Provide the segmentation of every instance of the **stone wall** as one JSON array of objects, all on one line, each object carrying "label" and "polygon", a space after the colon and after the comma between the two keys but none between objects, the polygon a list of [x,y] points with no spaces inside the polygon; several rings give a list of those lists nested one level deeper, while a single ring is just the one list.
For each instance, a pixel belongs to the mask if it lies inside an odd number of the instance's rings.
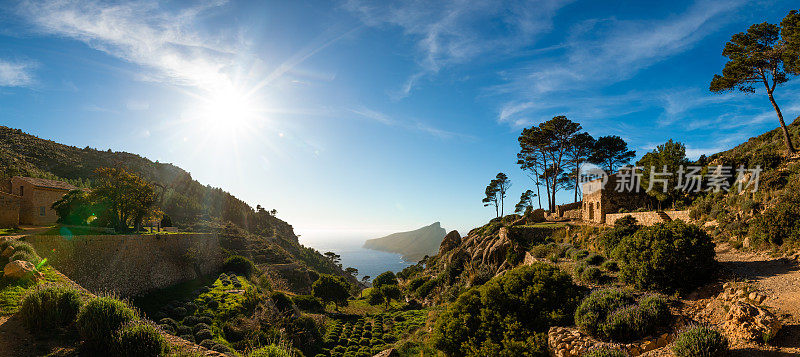
[{"label": "stone wall", "polygon": [[[640,225],[649,226],[666,221],[658,211],[649,211],[647,212],[637,212],[623,213],[607,214],[605,223],[608,225],[613,225],[616,220],[629,215],[635,218]],[[686,222],[690,222],[689,214],[689,210],[684,210],[680,211],[668,211],[660,212],[667,216],[670,220],[682,220]]]},{"label": "stone wall", "polygon": [[17,227],[19,223],[20,200],[17,196],[1,192],[0,193],[0,228],[10,228]]},{"label": "stone wall", "polygon": [[30,236],[23,239],[32,244],[40,256],[48,259],[48,263],[85,288],[95,293],[112,291],[124,297],[141,295],[153,290],[163,288],[207,274],[216,273],[220,271],[225,256],[220,246],[218,237],[213,234],[164,234],[162,235],[103,235],[81,236]]}]

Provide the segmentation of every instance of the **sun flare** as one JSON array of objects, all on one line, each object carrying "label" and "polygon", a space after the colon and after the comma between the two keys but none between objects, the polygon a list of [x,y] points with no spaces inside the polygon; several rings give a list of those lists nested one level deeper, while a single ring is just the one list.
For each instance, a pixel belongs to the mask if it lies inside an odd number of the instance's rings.
[{"label": "sun flare", "polygon": [[220,90],[203,97],[190,115],[190,119],[197,125],[199,129],[209,135],[220,136],[228,138],[236,138],[253,128],[258,117],[258,110],[253,100],[242,91],[232,88]]}]

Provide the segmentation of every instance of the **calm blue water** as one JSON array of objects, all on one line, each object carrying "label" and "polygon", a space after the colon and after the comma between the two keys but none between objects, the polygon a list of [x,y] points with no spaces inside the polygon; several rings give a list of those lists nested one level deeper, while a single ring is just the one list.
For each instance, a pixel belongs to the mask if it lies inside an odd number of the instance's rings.
[{"label": "calm blue water", "polygon": [[300,244],[314,248],[323,253],[331,251],[341,255],[342,267],[353,267],[359,270],[358,280],[367,275],[373,278],[386,271],[398,272],[415,263],[403,261],[400,254],[389,253],[362,248],[364,241],[368,239],[381,237],[394,232],[372,231],[298,231]]}]

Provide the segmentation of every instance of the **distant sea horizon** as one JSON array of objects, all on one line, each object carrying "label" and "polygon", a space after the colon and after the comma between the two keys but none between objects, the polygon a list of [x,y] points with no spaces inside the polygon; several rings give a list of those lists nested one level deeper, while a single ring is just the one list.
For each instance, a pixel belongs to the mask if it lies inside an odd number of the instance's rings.
[{"label": "distant sea horizon", "polygon": [[324,254],[325,252],[332,251],[341,256],[341,263],[343,268],[350,267],[356,268],[359,272],[357,277],[360,281],[365,275],[370,276],[370,281],[383,272],[392,271],[396,273],[409,266],[417,263],[403,260],[401,254],[392,253],[362,248],[366,240],[385,236],[395,231],[357,231],[335,230],[298,230],[299,242],[305,246],[313,248]]}]

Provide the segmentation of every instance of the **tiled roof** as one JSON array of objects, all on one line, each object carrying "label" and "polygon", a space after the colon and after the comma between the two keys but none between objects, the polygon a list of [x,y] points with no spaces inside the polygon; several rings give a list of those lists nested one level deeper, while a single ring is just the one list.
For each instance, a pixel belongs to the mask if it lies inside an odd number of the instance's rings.
[{"label": "tiled roof", "polygon": [[66,190],[68,191],[77,189],[77,187],[65,182],[61,181],[51,180],[39,178],[23,177],[16,177],[37,187],[39,187]]}]

